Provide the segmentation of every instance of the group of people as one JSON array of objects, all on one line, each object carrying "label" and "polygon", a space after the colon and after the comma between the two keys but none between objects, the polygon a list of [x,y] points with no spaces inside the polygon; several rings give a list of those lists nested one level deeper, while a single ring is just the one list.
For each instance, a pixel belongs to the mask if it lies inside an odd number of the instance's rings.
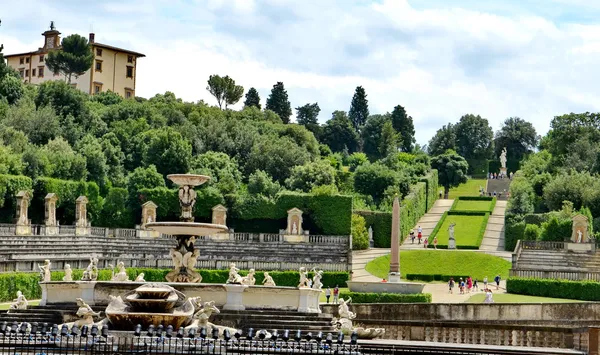
[{"label": "group of people", "polygon": [[[337,304],[339,299],[339,289],[337,284],[336,286],[333,290],[333,304]],[[325,290],[326,303],[328,303],[329,305],[330,298],[332,294],[332,290],[328,286]]]},{"label": "group of people", "polygon": [[[465,279],[461,277],[458,282],[459,294],[467,294],[475,291],[479,291],[479,288],[477,279],[472,279],[470,276]],[[485,303],[489,303],[493,302],[491,295],[492,291],[488,286],[488,277],[486,276],[483,280],[483,291],[486,292],[486,299]],[[448,281],[449,293],[452,294],[455,286],[457,282],[456,282],[452,276]],[[496,286],[496,290],[500,289],[499,288],[501,279],[500,275],[496,275],[494,279]],[[489,295],[489,299],[492,302],[488,302],[488,293]]]},{"label": "group of people", "polygon": [[[494,192],[487,192],[487,195],[490,197],[500,197],[504,194],[507,195],[507,198],[510,197],[510,192],[507,192],[507,191],[505,188],[503,192],[492,191]],[[480,196],[485,196],[486,194],[485,190],[480,186],[479,190],[480,194]]]},{"label": "group of people", "polygon": [[491,171],[488,175],[488,179],[503,179],[507,177],[511,180],[512,180],[514,173],[512,172],[509,173],[508,176],[501,172],[502,173],[491,173]]},{"label": "group of people", "polygon": [[[428,238],[424,238],[424,241],[423,238],[423,231],[420,225],[417,228],[417,232],[416,237],[414,230],[411,230],[410,234],[411,242],[413,245],[416,238],[417,239],[419,246],[423,240],[423,244],[424,248],[427,248],[429,243]],[[438,242],[437,237],[434,237],[432,243],[435,249],[437,249]]]}]

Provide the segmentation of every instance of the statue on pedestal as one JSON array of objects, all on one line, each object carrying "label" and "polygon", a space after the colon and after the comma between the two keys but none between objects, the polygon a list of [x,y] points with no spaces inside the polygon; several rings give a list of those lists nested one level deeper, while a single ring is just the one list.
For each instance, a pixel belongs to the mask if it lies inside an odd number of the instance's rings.
[{"label": "statue on pedestal", "polygon": [[313,279],[313,283],[312,288],[317,290],[321,290],[323,285],[321,281],[323,275],[323,271],[322,270],[316,271],[316,269],[314,267],[313,270],[314,274]]},{"label": "statue on pedestal", "polygon": [[69,281],[67,282],[73,281],[72,276],[72,268],[71,270],[70,264],[65,264],[64,274],[65,272],[65,274],[62,280],[65,281]]},{"label": "statue on pedestal", "polygon": [[256,280],[255,279],[255,269],[250,269],[248,275],[244,277],[242,277],[242,284],[245,285],[255,285]]},{"label": "statue on pedestal", "polygon": [[238,273],[240,270],[236,267],[235,263],[230,263],[229,276],[229,277],[226,283],[231,284],[242,284],[243,279],[242,278]]},{"label": "statue on pedestal", "polygon": [[90,259],[90,263],[84,272],[82,276],[81,281],[97,281],[98,275],[98,269],[97,265],[98,263],[98,259],[94,257]]},{"label": "statue on pedestal", "polygon": [[456,243],[454,235],[454,231],[455,223],[452,223],[448,228],[449,241],[448,244],[448,249],[456,249]]},{"label": "statue on pedestal", "polygon": [[264,272],[264,276],[263,285],[266,286],[276,286],[276,285],[273,279],[269,274],[268,272]]},{"label": "statue on pedestal", "polygon": [[500,156],[501,167],[505,169],[506,169],[507,157],[506,158],[507,151],[506,147],[504,147]]},{"label": "statue on pedestal", "polygon": [[117,265],[118,271],[115,275],[114,270],[114,266],[112,265],[108,265],[111,270],[111,281],[122,282],[130,281],[123,262],[119,262]]},{"label": "statue on pedestal", "polygon": [[299,272],[300,279],[299,282],[298,288],[304,287],[308,287],[308,280],[309,282],[308,274],[305,267],[300,267]]},{"label": "statue on pedestal", "polygon": [[40,277],[42,282],[50,282],[51,280],[51,273],[50,266],[51,268],[51,263],[49,260],[45,260],[44,264],[42,265],[38,265],[38,267],[40,271]]}]

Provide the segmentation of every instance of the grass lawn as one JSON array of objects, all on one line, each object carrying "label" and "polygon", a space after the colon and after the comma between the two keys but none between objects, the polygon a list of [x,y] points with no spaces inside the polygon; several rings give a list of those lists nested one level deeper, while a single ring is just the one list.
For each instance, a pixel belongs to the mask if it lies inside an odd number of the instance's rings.
[{"label": "grass lawn", "polygon": [[[460,196],[479,196],[479,188],[481,187],[486,188],[486,179],[470,179],[464,184],[462,184],[457,187],[450,189],[449,194],[449,199],[453,199]],[[443,186],[439,189],[443,190]]]},{"label": "grass lawn", "polygon": [[[0,310],[8,310],[8,309],[12,302],[8,302],[10,303],[0,303]],[[39,305],[40,300],[30,300],[29,302],[28,300],[28,305],[31,306],[35,306]]]},{"label": "grass lawn", "polygon": [[462,200],[458,200],[455,207],[451,210],[456,211],[489,211],[491,207],[493,201],[480,201]]},{"label": "grass lawn", "polygon": [[[511,294],[502,294],[493,294],[493,299],[495,303],[563,303],[582,302],[584,301],[566,299],[554,298],[540,297],[523,295]],[[470,297],[465,303],[483,303],[485,297],[485,293],[479,293]],[[492,293],[494,290],[492,287]]]},{"label": "grass lawn", "polygon": [[[499,257],[471,251],[427,250],[407,250],[400,252],[400,268],[402,279],[407,274],[431,274],[454,275],[469,275],[475,279],[482,281],[486,275],[490,281],[498,274],[505,280],[508,276],[511,263]],[[389,270],[389,261],[390,255],[386,255],[375,259],[366,264],[366,270],[375,276],[381,278],[387,278]]]},{"label": "grass lawn", "polygon": [[[469,246],[471,249],[475,249],[479,247],[481,243],[481,235],[482,228],[485,228],[486,220],[485,216],[454,215],[448,214],[444,220],[436,235],[438,242],[438,246],[447,246],[449,237],[448,232],[448,228],[451,223],[455,223],[454,232],[457,248],[464,246]],[[429,244],[433,246],[433,235],[429,237]]]}]

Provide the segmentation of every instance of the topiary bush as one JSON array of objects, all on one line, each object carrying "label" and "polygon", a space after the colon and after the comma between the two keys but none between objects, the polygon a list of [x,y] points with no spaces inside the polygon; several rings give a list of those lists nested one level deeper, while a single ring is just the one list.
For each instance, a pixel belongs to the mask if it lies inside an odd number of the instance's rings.
[{"label": "topiary bush", "polygon": [[369,239],[368,232],[366,227],[365,220],[362,216],[353,213],[352,218],[352,250],[363,250],[369,248]]},{"label": "topiary bush", "polygon": [[533,224],[526,224],[524,231],[523,238],[523,240],[538,240],[540,237],[542,232],[541,228],[537,225]]},{"label": "topiary bush", "polygon": [[430,293],[412,294],[403,294],[381,293],[366,293],[352,292],[340,291],[339,297],[345,299],[351,298],[353,303],[432,303],[432,297]]},{"label": "topiary bush", "polygon": [[581,300],[588,301],[600,301],[600,283],[593,281],[577,281],[553,279],[544,279],[522,278],[511,277],[507,279],[507,292],[513,294],[518,294],[545,297]]},{"label": "topiary bush", "polygon": [[505,251],[514,251],[518,240],[523,238],[524,232],[526,225],[521,216],[517,215],[507,214],[505,216]]},{"label": "topiary bush", "polygon": [[572,221],[569,219],[560,219],[555,216],[551,216],[550,219],[542,224],[542,232],[540,236],[540,240],[547,241],[563,241],[566,239],[570,238],[572,231]]}]

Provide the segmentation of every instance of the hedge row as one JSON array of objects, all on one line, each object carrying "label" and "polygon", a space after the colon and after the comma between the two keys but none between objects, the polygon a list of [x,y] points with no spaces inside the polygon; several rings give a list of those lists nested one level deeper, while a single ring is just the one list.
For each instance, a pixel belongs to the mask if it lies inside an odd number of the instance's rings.
[{"label": "hedge row", "polygon": [[482,196],[460,196],[456,198],[455,199],[450,209],[450,211],[458,211],[457,208],[459,201],[490,201],[490,208],[486,210],[482,210],[482,212],[487,212],[491,214],[493,211],[495,207],[497,199],[496,197]]},{"label": "hedge row", "polygon": [[[284,192],[277,195],[275,199],[272,199],[257,195],[240,197],[236,195],[221,196],[217,188],[209,187],[197,189],[196,218],[200,221],[209,221],[212,214],[212,208],[218,204],[223,204],[229,209],[228,216],[228,225],[235,229],[251,232],[256,231],[277,233],[287,225],[287,211],[295,207],[303,211],[303,228],[314,234],[339,235],[351,235],[352,196],[339,195],[315,195],[291,192]],[[176,190],[165,188],[141,189],[138,194],[140,207],[144,202],[151,200],[158,205],[157,218],[165,220],[177,219],[180,212]]]},{"label": "hedge row", "polygon": [[[477,240],[475,245],[456,245],[457,249],[474,250],[478,250],[484,237],[488,222],[490,213],[486,212],[478,211],[446,211],[444,213],[432,232],[428,239],[428,248],[434,248],[433,241],[437,235],[440,229],[448,215],[480,216],[484,217],[483,221],[477,236]],[[448,245],[437,244],[437,249],[447,249]]]},{"label": "hedge row", "polygon": [[517,278],[513,277],[507,279],[507,292],[513,294],[518,294],[534,296],[557,298],[582,300],[587,301],[600,301],[600,283],[592,281],[578,281],[550,279]]},{"label": "hedge row", "polygon": [[340,291],[339,297],[345,299],[351,298],[353,303],[432,303],[432,297],[430,293],[414,294],[403,294],[381,293],[368,293],[350,292]]},{"label": "hedge row", "polygon": [[0,222],[9,223],[13,223],[13,219],[15,215],[16,205],[16,196],[19,191],[24,190],[31,192],[33,191],[32,184],[32,180],[28,177],[24,176],[2,175],[0,173]]},{"label": "hedge row", "polygon": [[526,225],[521,216],[509,214],[505,214],[505,251],[514,251],[518,240],[523,238]]},{"label": "hedge row", "polygon": [[441,281],[448,282],[452,277],[455,281],[459,281],[461,278],[465,280],[470,276],[460,275],[458,276],[454,275],[432,274],[406,274],[406,280],[415,280],[428,282],[435,281]]},{"label": "hedge row", "polygon": [[438,190],[439,186],[438,173],[437,169],[433,169],[427,176],[422,178],[420,181],[426,183],[426,211],[428,211],[432,208],[436,201],[439,197]]},{"label": "hedge row", "polygon": [[[41,290],[38,284],[39,280],[39,273],[12,273],[8,274],[0,274],[0,302],[12,301],[16,297],[16,293],[19,289],[29,299],[37,299],[41,297]],[[167,273],[171,271],[170,269],[162,269],[130,268],[126,271],[132,281],[141,273],[144,273],[144,277],[147,282],[163,282]],[[298,271],[269,271],[270,275],[278,286],[284,286],[297,287],[299,280],[299,275]],[[347,287],[346,282],[349,278],[348,272],[324,272],[322,280],[324,287]],[[226,282],[228,278],[228,270],[199,270],[203,283],[218,283],[222,284]],[[111,270],[100,270],[98,280],[101,281],[109,281],[111,278]],[[52,272],[52,281],[61,281],[64,276],[64,271]],[[261,285],[264,278],[264,272],[258,271],[255,275],[257,285]],[[84,270],[73,270],[72,276],[74,280],[80,280]],[[240,271],[240,275],[246,275],[248,271]]]}]

